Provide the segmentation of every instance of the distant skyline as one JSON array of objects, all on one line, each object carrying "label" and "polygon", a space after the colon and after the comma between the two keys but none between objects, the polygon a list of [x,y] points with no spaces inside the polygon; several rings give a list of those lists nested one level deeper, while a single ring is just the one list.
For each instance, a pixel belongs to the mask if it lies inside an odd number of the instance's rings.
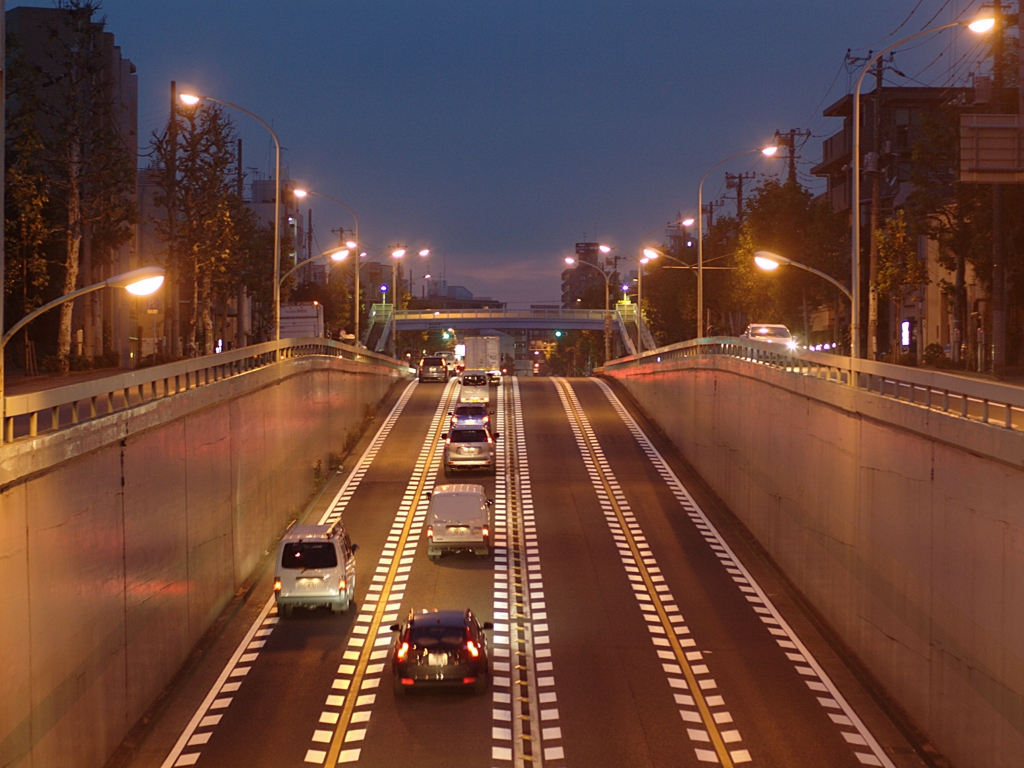
[{"label": "distant skyline", "polygon": [[[734,153],[769,142],[776,130],[809,129],[814,133],[800,150],[800,181],[819,192],[823,186],[807,172],[821,157],[821,141],[839,130],[840,122],[821,117],[822,109],[848,92],[855,77],[843,64],[847,48],[861,56],[914,32],[968,15],[981,4],[964,0],[862,0],[856,3],[795,1],[715,3],[587,0],[450,2],[303,0],[104,0],[101,11],[124,54],[138,66],[140,143],[144,152],[150,135],[167,124],[170,83],[240,104],[273,124],[284,147],[287,172],[296,182],[344,201],[359,214],[363,241],[381,248],[396,242],[432,249],[431,271],[440,276],[443,253],[449,282],[507,302],[558,301],[563,257],[585,238],[637,253],[642,235],[682,214],[695,217],[697,183],[708,167]],[[986,65],[981,41],[958,29],[912,44],[897,54],[897,68],[911,80],[887,74],[888,85],[954,85]],[[239,112],[230,113],[245,144],[244,166],[272,171],[272,147],[266,131]],[[724,193],[724,172],[785,173],[786,161],[746,160],[718,169],[705,185],[706,202]],[[312,203],[317,241],[324,249],[334,243],[330,229],[352,224],[343,208],[319,199]],[[7,4],[53,7],[42,0]]]}]

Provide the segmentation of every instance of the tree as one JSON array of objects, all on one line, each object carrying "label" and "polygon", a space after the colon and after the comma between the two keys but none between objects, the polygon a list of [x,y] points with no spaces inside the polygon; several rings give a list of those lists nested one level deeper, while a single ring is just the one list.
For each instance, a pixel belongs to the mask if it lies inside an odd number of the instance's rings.
[{"label": "tree", "polygon": [[[59,0],[58,8],[64,12],[62,25],[49,30],[48,71],[42,72],[45,97],[39,101],[40,134],[46,137],[39,159],[50,184],[52,198],[62,213],[60,228],[64,241],[64,276],[62,293],[69,293],[78,287],[82,244],[88,230],[102,260],[103,252],[127,242],[137,215],[132,197],[135,183],[134,146],[127,146],[119,128],[119,113],[111,73],[108,66],[108,42],[104,37],[105,18],[93,19],[100,5],[90,0]],[[59,370],[66,373],[70,363],[72,302],[60,306],[57,354]]]},{"label": "tree", "polygon": [[[882,229],[875,231],[878,245],[878,273],[876,288],[880,295],[886,295],[896,303],[897,308],[901,307],[912,290],[929,282],[929,277],[926,262],[918,258],[916,238],[909,233],[905,214],[903,210],[897,210],[894,216],[887,219],[884,223]],[[893,355],[898,347],[894,329]]]},{"label": "tree", "polygon": [[[48,182],[40,161],[44,146],[35,118],[38,105],[35,97],[39,77],[27,62],[15,37],[8,33],[7,40],[8,63],[6,85],[7,106],[5,184],[5,295],[6,327],[44,303],[43,291],[49,284],[48,263],[45,246],[53,231],[46,217],[49,200]],[[22,334],[27,342],[29,330],[27,326]]]}]

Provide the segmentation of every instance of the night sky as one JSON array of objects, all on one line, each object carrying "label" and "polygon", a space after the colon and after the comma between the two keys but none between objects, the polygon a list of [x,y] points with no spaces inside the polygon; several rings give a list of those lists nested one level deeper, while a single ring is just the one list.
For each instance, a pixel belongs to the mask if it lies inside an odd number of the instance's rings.
[{"label": "night sky", "polygon": [[[343,200],[359,214],[363,241],[380,248],[396,242],[433,249],[431,271],[440,275],[444,256],[447,281],[511,303],[559,300],[562,259],[582,239],[601,241],[636,253],[643,235],[682,214],[695,215],[697,183],[708,167],[736,152],[769,142],[775,131],[801,127],[815,133],[801,151],[801,180],[819,192],[822,186],[808,171],[820,158],[820,140],[840,129],[839,121],[821,118],[821,109],[849,91],[853,77],[842,62],[847,48],[860,55],[915,32],[966,15],[979,4],[965,0],[729,0],[660,2],[588,0],[501,0],[420,2],[383,0],[103,0],[109,30],[139,70],[141,143],[166,123],[169,82],[245,106],[273,124],[284,144],[287,173],[301,184]],[[889,75],[888,84],[961,85],[983,55],[969,31],[944,32],[897,55],[896,67],[912,81]],[[237,112],[233,115],[246,147],[245,165],[272,170],[272,145],[266,131]],[[313,204],[317,243],[325,249],[335,243],[329,229],[352,224],[342,208],[319,200]],[[714,172],[705,186],[705,201],[724,192],[724,171],[782,172],[786,161],[747,159]],[[39,0],[15,5],[52,6]]]}]

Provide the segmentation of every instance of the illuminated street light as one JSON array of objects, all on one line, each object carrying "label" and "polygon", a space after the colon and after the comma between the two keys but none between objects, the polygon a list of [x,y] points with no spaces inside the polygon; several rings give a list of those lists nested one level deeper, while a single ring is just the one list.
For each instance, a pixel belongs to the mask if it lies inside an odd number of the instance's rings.
[{"label": "illuminated street light", "polygon": [[267,122],[254,113],[236,104],[218,99],[206,95],[186,94],[182,93],[179,97],[180,101],[187,106],[194,106],[204,100],[230,107],[250,116],[261,124],[271,133],[275,146],[275,185],[274,208],[274,260],[273,279],[274,325],[274,340],[280,340],[280,225],[281,147],[277,134]]},{"label": "illuminated street light", "polygon": [[340,263],[346,259],[350,252],[347,248],[337,248],[335,249],[323,252],[317,255],[303,260],[297,263],[288,270],[281,276],[280,281],[282,284],[293,273],[303,266],[309,263],[322,258],[327,257],[336,263]]},{"label": "illuminated street light", "polygon": [[746,150],[728,157],[712,166],[702,177],[698,186],[698,215],[696,219],[697,229],[697,337],[702,338],[704,333],[703,290],[703,204],[702,191],[704,182],[711,172],[725,163],[744,155],[759,152],[766,157],[772,157],[778,152],[778,146],[771,145],[765,147]]},{"label": "illuminated street light", "polygon": [[[604,334],[605,357],[605,361],[610,360],[611,328],[610,301],[610,279],[612,275],[603,268],[588,262],[578,262],[578,263],[595,269],[600,272],[605,282]],[[564,258],[564,262],[570,266],[577,264],[577,260],[571,256]],[[598,247],[603,253],[607,253],[612,249],[608,246],[603,245]]]},{"label": "illuminated street light", "polygon": [[693,218],[687,218],[681,221],[682,226],[687,228],[691,226],[696,222]]},{"label": "illuminated street light", "polygon": [[795,267],[804,270],[824,279],[837,288],[852,302],[853,296],[850,290],[834,278],[825,273],[801,263],[775,253],[766,251],[755,251],[754,256],[755,264],[764,271],[773,272],[783,265]]}]

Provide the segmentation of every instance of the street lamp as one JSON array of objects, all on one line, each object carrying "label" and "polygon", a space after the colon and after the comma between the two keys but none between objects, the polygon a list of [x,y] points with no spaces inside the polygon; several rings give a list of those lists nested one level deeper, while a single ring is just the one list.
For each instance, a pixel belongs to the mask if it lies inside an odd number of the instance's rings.
[{"label": "street lamp", "polygon": [[205,95],[186,94],[182,93],[179,97],[182,103],[188,106],[194,106],[204,100],[230,107],[250,116],[261,124],[271,133],[275,146],[275,186],[274,209],[274,271],[273,285],[274,321],[274,335],[275,341],[280,339],[280,285],[279,281],[280,269],[280,198],[281,176],[281,148],[277,134],[269,124],[253,112],[235,104]]},{"label": "street lamp", "polygon": [[[345,243],[346,247],[351,250],[357,249],[360,243],[358,218],[354,211],[345,203],[335,198],[312,190],[298,188],[292,191],[295,197],[302,199],[310,195],[323,198],[342,206],[350,213],[354,221],[354,241],[350,240]],[[355,345],[359,347],[360,303],[359,262],[357,257],[355,261],[354,274],[354,327]]]},{"label": "street lamp", "polygon": [[[396,337],[397,329],[397,317],[396,313],[399,307],[400,297],[398,274],[398,264],[400,259],[406,255],[406,250],[403,246],[398,246],[390,252],[393,259],[392,318],[392,329],[391,336],[392,356],[396,355],[397,341]],[[422,258],[428,257],[430,253],[429,249],[423,249],[418,252],[418,256]]]},{"label": "street lamp", "polygon": [[754,263],[764,271],[773,272],[780,266],[792,266],[814,274],[828,281],[837,288],[852,302],[853,296],[848,288],[831,276],[814,268],[780,255],[766,251],[755,251],[754,256]]},{"label": "street lamp", "polygon": [[293,273],[303,266],[309,263],[327,256],[332,262],[339,263],[346,259],[350,252],[348,248],[337,248],[331,250],[325,251],[315,256],[303,260],[297,263],[283,274],[281,275],[280,280],[281,285]]},{"label": "street lamp", "polygon": [[565,257],[565,263],[571,266],[577,264],[588,266],[599,271],[604,279],[605,283],[604,333],[605,361],[610,360],[610,282],[611,274],[595,264],[583,261],[578,262],[574,257]]},{"label": "street lamp", "polygon": [[[985,16],[968,21],[958,21],[923,30],[895,42],[873,56],[866,62],[853,91],[853,114],[852,118],[853,134],[852,163],[851,228],[852,300],[851,315],[851,357],[860,358],[859,338],[860,334],[860,179],[861,169],[860,146],[861,129],[860,124],[860,93],[864,78],[872,66],[886,54],[898,47],[919,37],[955,27],[965,26],[973,32],[980,34],[990,31],[995,25],[995,17]],[[874,293],[874,285],[869,285],[869,292]],[[869,302],[878,300],[870,297]]]},{"label": "street lamp", "polygon": [[0,347],[6,346],[9,341],[20,329],[40,315],[61,304],[106,287],[121,287],[136,296],[147,296],[158,290],[164,281],[165,269],[157,266],[147,266],[114,276],[102,281],[66,294],[36,309],[14,324],[3,336]]},{"label": "street lamp", "polygon": [[712,166],[701,179],[698,188],[697,244],[698,261],[697,266],[697,337],[702,338],[704,334],[703,301],[703,212],[702,193],[703,183],[712,171],[725,163],[744,155],[759,152],[766,157],[772,157],[777,153],[778,147],[773,145],[760,148],[756,148],[743,151],[726,158]]}]

